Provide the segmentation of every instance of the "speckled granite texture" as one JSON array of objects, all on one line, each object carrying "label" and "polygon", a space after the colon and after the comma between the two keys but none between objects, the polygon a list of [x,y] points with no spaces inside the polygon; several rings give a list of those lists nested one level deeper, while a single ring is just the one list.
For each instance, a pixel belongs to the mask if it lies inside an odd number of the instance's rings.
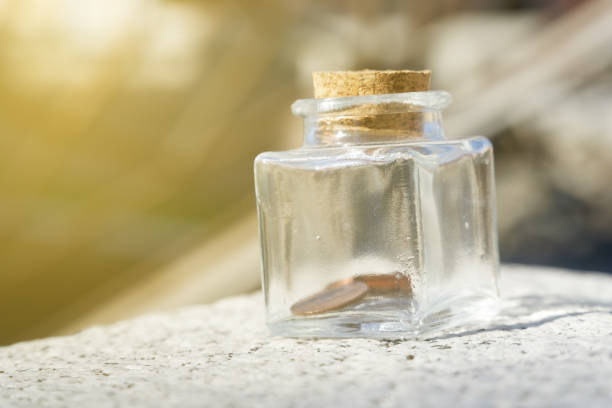
[{"label": "speckled granite texture", "polygon": [[523,267],[505,267],[503,271],[504,314],[487,329],[469,331],[421,341],[333,340],[299,340],[269,337],[263,323],[262,303],[260,294],[230,298],[209,306],[196,306],[164,314],[146,316],[105,327],[94,327],[74,336],[44,339],[0,348],[0,407],[206,407],[210,406],[319,407],[493,406],[612,407],[612,275],[578,273]]}]

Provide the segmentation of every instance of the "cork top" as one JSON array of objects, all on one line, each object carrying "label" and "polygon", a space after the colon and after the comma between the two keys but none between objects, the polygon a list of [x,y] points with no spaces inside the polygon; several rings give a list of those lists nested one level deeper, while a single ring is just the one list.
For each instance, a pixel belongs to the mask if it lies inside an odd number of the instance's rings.
[{"label": "cork top", "polygon": [[361,70],[359,71],[327,71],[313,72],[313,76],[314,94],[315,98],[327,98],[357,96],[387,94],[428,91],[429,87],[431,71],[429,70],[414,71],[410,70]]},{"label": "cork top", "polygon": [[305,144],[317,145],[325,144],[383,142],[422,138],[435,139],[443,138],[440,111],[450,103],[450,95],[443,91],[429,91],[429,86],[431,71],[395,70],[362,70],[360,71],[322,71],[313,73],[313,81],[315,98],[298,100],[292,106],[293,113],[307,118],[305,137]]}]

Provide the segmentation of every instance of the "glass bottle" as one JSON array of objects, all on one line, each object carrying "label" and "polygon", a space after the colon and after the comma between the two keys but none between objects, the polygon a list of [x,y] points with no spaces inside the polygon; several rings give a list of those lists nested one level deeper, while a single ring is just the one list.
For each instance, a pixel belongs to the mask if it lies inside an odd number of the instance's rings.
[{"label": "glass bottle", "polygon": [[444,90],[377,95],[299,100],[292,105],[293,113],[304,118],[304,145],[296,150],[263,153],[256,157],[254,166],[262,261],[262,278],[268,325],[273,334],[294,337],[351,337],[402,338],[426,335],[487,320],[497,312],[498,288],[498,258],[492,145],[483,136],[451,141],[444,138],[441,112],[452,100]]}]

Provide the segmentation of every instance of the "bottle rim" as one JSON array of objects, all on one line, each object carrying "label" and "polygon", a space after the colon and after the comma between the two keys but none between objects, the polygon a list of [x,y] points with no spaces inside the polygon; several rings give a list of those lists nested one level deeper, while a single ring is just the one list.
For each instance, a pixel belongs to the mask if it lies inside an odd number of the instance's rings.
[{"label": "bottle rim", "polygon": [[393,108],[386,113],[403,112],[441,111],[452,103],[452,96],[448,92],[441,90],[432,90],[434,91],[412,92],[342,97],[326,98],[316,98],[298,99],[291,106],[291,110],[294,115],[305,117],[313,115],[329,115],[340,114],[347,117],[346,111],[353,108],[365,105],[387,105]]}]

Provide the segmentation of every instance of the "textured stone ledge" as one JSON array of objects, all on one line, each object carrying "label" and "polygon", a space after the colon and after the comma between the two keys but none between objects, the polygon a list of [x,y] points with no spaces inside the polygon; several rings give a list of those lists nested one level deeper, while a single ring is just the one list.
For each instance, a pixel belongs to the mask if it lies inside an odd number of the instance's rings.
[{"label": "textured stone ledge", "polygon": [[209,306],[195,306],[163,314],[150,315],[104,327],[93,327],[73,336],[43,339],[0,348],[0,407],[65,406],[117,407],[292,406],[400,407],[407,406],[612,406],[612,275],[575,273],[557,270],[512,266],[503,269],[504,315],[486,329],[442,336],[429,340],[396,342],[369,340],[299,340],[269,337],[264,326],[260,294],[230,298]]}]

